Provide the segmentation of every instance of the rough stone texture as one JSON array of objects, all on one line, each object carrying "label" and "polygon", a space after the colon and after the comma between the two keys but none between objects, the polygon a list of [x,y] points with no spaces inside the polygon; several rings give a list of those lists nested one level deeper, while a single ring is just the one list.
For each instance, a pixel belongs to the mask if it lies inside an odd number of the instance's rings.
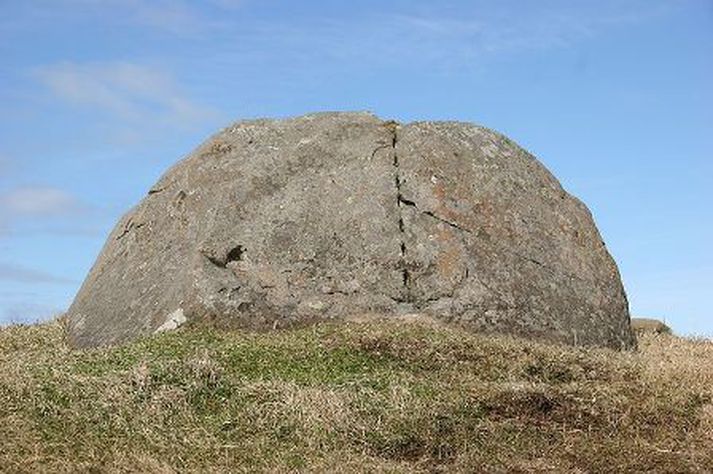
[{"label": "rough stone texture", "polygon": [[631,327],[634,333],[638,335],[639,334],[653,333],[658,334],[672,334],[671,328],[663,322],[659,320],[650,318],[631,318]]},{"label": "rough stone texture", "polygon": [[567,193],[539,162],[504,136],[471,124],[448,122],[420,122],[404,125],[383,121],[368,113],[322,113],[286,120],[242,121],[218,133],[162,177],[142,202],[119,221],[68,313],[69,341],[81,347],[121,343],[143,335],[187,325],[211,324],[222,327],[275,328],[311,321],[337,319],[362,314],[390,316],[418,313],[481,331],[504,332],[560,342],[625,348],[633,345],[626,298],[615,263],[609,255],[585,205]]}]

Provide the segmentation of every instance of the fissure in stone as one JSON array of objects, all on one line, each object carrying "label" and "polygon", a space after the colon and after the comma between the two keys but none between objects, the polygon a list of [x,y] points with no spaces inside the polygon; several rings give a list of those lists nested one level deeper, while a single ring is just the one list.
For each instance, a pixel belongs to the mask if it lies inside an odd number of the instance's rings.
[{"label": "fissure in stone", "polygon": [[399,170],[400,168],[399,158],[397,152],[397,133],[394,129],[392,137],[393,159],[393,164],[395,171],[395,183],[397,198],[397,204],[399,211],[398,227],[401,234],[400,249],[400,262],[403,286],[405,290],[405,296],[403,301],[408,302],[410,299],[410,283],[411,277],[407,265],[406,258],[407,248],[405,240],[405,230],[404,221],[401,209],[402,205],[406,205],[415,206],[415,203],[407,200],[402,196],[401,189],[401,178]]}]

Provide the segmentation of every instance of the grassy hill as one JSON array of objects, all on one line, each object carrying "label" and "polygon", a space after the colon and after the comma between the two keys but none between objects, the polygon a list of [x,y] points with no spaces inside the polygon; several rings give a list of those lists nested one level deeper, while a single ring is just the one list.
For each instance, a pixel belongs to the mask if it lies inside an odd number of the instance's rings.
[{"label": "grassy hill", "polygon": [[149,338],[121,348],[73,352],[64,344],[61,321],[0,329],[0,470],[15,472],[448,472],[708,472],[713,468],[713,342],[662,335],[641,337],[637,354],[539,344],[512,338],[476,335],[428,324],[384,323],[348,323],[269,333],[178,332]]}]

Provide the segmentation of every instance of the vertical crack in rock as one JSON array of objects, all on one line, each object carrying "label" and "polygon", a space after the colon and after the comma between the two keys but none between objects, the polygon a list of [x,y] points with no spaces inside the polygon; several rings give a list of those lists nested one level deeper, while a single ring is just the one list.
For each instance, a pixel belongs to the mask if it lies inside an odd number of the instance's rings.
[{"label": "vertical crack in rock", "polygon": [[415,205],[403,197],[401,189],[402,183],[401,179],[399,157],[397,151],[397,130],[398,124],[395,122],[388,122],[387,125],[392,132],[391,145],[393,152],[393,159],[394,175],[398,212],[398,227],[401,235],[400,244],[400,260],[399,264],[401,269],[403,287],[405,294],[403,298],[401,298],[401,302],[409,302],[411,298],[410,290],[411,284],[411,276],[407,267],[406,256],[407,250],[405,229],[403,215],[401,209],[403,205]]},{"label": "vertical crack in rock", "polygon": [[[125,343],[149,334],[180,306],[194,325],[267,329],[276,320],[281,327],[370,313],[421,313],[483,332],[499,332],[569,344],[576,329],[579,344],[635,348],[625,294],[615,263],[602,243],[590,214],[584,205],[561,189],[557,181],[535,158],[493,132],[470,124],[451,122],[419,122],[401,125],[364,113],[323,113],[291,119],[240,122],[207,142],[165,174],[140,204],[120,220],[67,313],[67,338],[73,347],[94,347]],[[501,186],[482,203],[482,188],[505,177],[514,180],[511,186]],[[345,233],[344,246],[329,245],[331,232]],[[344,283],[327,288],[335,297],[323,296],[328,281]]]}]

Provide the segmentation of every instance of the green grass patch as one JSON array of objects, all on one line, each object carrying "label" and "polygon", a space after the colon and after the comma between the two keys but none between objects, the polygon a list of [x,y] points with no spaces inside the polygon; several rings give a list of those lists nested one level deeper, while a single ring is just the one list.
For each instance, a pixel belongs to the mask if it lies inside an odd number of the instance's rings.
[{"label": "green grass patch", "polygon": [[712,351],[710,341],[681,339],[666,334],[643,337],[638,354],[540,344],[514,338],[478,335],[431,325],[379,322],[325,325],[267,333],[190,331],[162,334],[116,348],[75,351],[66,346],[60,321],[41,325],[0,329],[0,468],[12,472],[327,472],[560,472],[612,470],[616,472],[704,472],[713,464]]}]

